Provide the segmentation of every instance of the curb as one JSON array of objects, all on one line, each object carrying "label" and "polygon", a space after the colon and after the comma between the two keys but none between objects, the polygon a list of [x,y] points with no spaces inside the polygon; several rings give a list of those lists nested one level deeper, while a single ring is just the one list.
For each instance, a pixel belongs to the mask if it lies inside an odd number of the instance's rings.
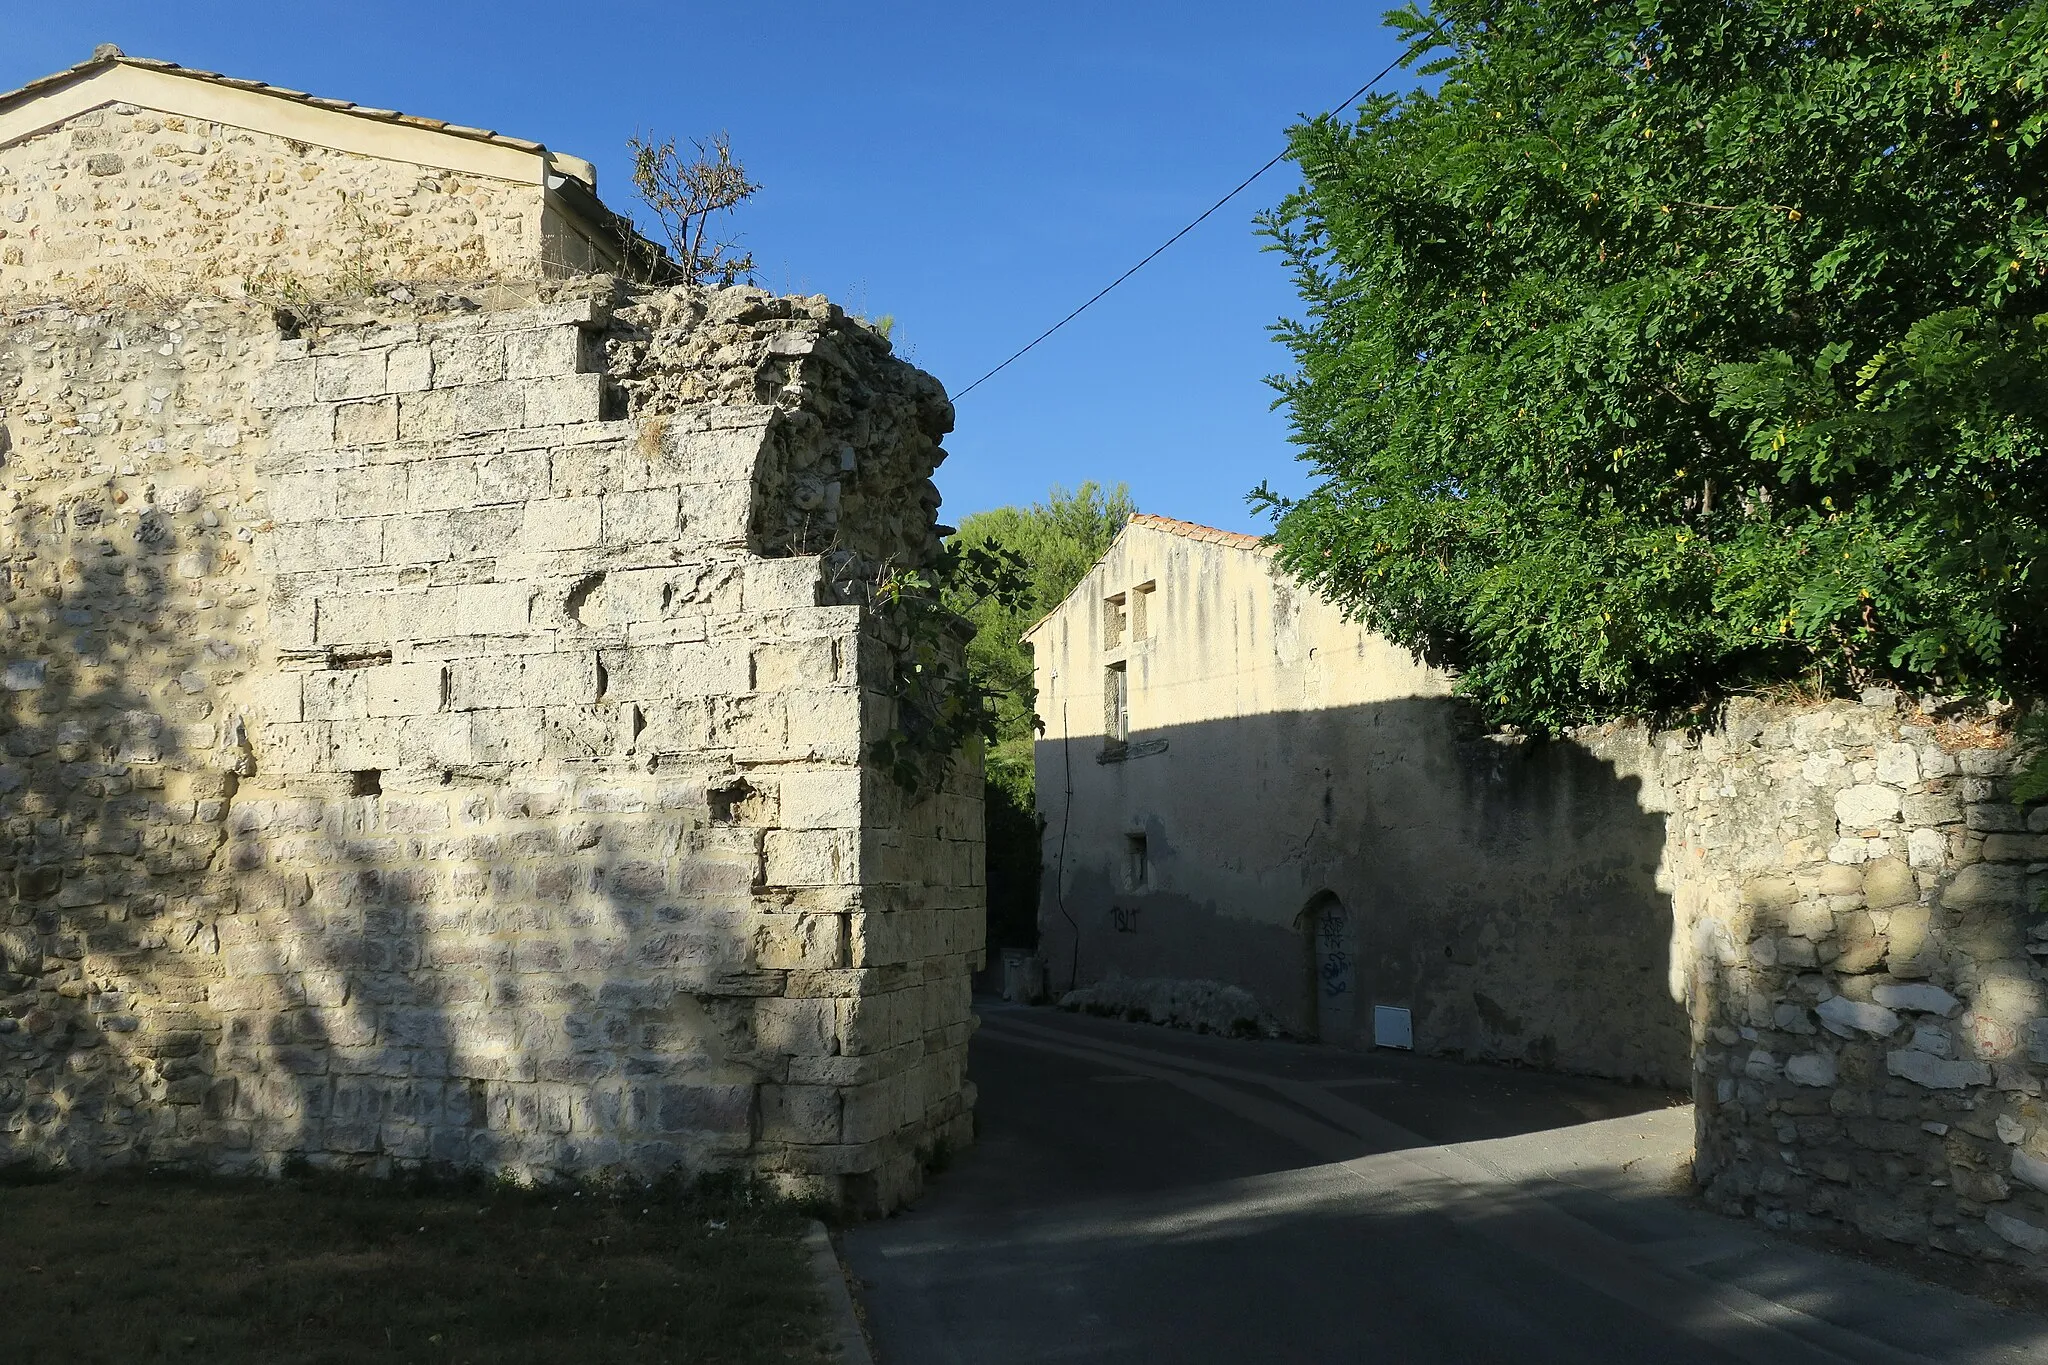
[{"label": "curb", "polygon": [[813,1269],[827,1302],[827,1312],[833,1323],[833,1333],[840,1359],[846,1365],[874,1365],[874,1360],[856,1310],[849,1287],[847,1274],[833,1246],[828,1232],[822,1222],[813,1219],[803,1241],[812,1258]]}]

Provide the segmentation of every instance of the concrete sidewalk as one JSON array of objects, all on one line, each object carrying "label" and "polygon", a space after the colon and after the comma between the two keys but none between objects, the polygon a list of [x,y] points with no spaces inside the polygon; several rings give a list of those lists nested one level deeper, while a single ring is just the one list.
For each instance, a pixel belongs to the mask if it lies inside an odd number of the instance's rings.
[{"label": "concrete sidewalk", "polygon": [[2048,1323],[1787,1243],[1676,1201],[1691,1143],[1691,1111],[1656,1093],[1592,1081],[1289,1044],[1232,1041],[1003,1006],[985,1006],[973,1064],[981,1092],[982,1140],[910,1215],[853,1230],[845,1240],[884,1365],[955,1361],[1407,1361],[1910,1362],[2048,1363]]}]

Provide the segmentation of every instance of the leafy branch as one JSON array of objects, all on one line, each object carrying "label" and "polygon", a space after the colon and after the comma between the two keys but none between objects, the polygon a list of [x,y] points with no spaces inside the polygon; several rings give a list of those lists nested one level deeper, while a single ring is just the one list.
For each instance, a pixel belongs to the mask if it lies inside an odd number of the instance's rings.
[{"label": "leafy branch", "polygon": [[926,795],[942,784],[963,748],[973,740],[992,741],[997,737],[996,690],[984,686],[968,673],[966,649],[975,629],[964,613],[986,602],[1014,608],[1030,593],[1030,569],[1023,557],[999,544],[948,545],[935,565],[921,569],[888,569],[874,585],[871,599],[874,612],[897,636],[887,690],[896,704],[891,731],[870,746],[870,756],[907,794]]}]

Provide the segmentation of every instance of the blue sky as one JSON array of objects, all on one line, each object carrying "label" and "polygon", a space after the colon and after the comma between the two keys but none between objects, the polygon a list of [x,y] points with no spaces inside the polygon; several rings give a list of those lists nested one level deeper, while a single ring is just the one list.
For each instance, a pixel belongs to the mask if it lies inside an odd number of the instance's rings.
[{"label": "blue sky", "polygon": [[[895,316],[899,349],[957,392],[1138,259],[1279,149],[1288,123],[1345,97],[1394,54],[1376,6],[1313,0],[1125,5],[1048,0],[1002,5],[787,0],[782,6],[445,0],[83,1],[58,5],[16,0],[0,9],[0,89],[85,59],[96,44],[331,96],[511,132],[596,161],[607,201],[632,208],[625,143],[637,130],[699,136],[723,129],[763,191],[736,222],[770,289],[825,293],[854,311]],[[1261,250],[1249,218],[1293,184],[1285,163],[1065,330],[964,400],[939,480],[949,522],[982,508],[1043,497],[1048,484],[1127,480],[1141,509],[1236,529],[1263,530],[1242,499],[1263,478],[1291,492],[1306,482],[1263,377],[1286,364],[1266,328],[1294,305],[1282,262]]]}]

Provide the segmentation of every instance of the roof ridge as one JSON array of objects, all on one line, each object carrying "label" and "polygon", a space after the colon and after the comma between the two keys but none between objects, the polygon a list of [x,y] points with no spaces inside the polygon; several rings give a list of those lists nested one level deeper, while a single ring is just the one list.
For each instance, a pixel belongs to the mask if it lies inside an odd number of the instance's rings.
[{"label": "roof ridge", "polygon": [[1265,538],[1245,533],[1235,532],[1157,514],[1138,512],[1129,517],[1132,524],[1143,524],[1170,534],[1207,543],[1213,543],[1248,549],[1266,546]]}]

